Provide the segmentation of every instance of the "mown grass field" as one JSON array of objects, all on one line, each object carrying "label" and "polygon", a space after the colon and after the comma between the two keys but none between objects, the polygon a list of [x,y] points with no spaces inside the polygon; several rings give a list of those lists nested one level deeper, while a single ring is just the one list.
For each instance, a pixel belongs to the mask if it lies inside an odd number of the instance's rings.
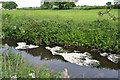
[{"label": "mown grass field", "polygon": [[[15,37],[18,39],[27,39],[32,41],[36,43],[37,44],[42,43],[46,43],[44,44],[48,45],[52,42],[60,44],[68,45],[83,46],[89,46],[99,48],[103,50],[118,51],[119,53],[118,42],[119,37],[118,32],[118,22],[116,21],[97,21],[97,12],[100,11],[105,11],[105,9],[95,9],[93,10],[18,10],[2,11],[3,15],[2,16],[3,22],[3,26],[2,31],[3,29],[3,34],[5,37],[10,36]],[[110,12],[116,16],[118,16],[118,9],[114,9]],[[98,17],[100,20],[109,18],[108,15],[104,15],[103,17]]]},{"label": "mown grass field", "polygon": [[[69,20],[71,19],[78,23],[82,21],[87,21],[87,22],[96,20],[97,12],[100,11],[107,11],[104,9],[97,9],[93,10],[16,10],[6,11],[2,11],[3,14],[6,13],[12,14],[10,15],[16,18],[22,18],[20,17],[25,18],[22,16],[29,16],[39,20],[49,19],[60,20],[60,21]],[[116,15],[117,17],[118,15],[118,9],[114,9],[110,12]],[[106,18],[109,16],[106,15],[102,17]]]}]

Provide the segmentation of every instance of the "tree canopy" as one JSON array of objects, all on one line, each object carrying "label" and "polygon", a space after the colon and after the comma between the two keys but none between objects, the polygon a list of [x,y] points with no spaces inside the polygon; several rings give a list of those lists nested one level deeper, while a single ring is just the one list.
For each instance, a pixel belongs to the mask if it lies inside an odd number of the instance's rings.
[{"label": "tree canopy", "polygon": [[76,6],[75,3],[76,2],[43,2],[45,3],[41,6],[47,8],[52,8],[54,6],[52,5],[59,7],[59,9],[69,9]]},{"label": "tree canopy", "polygon": [[77,6],[74,4],[80,0],[41,0],[41,3],[43,3],[41,6],[41,8],[45,8],[43,7],[48,8],[53,8],[51,7],[55,6],[59,7],[59,9],[67,9]]},{"label": "tree canopy", "polygon": [[78,0],[40,0],[43,2],[78,2]]},{"label": "tree canopy", "polygon": [[111,5],[112,3],[111,2],[107,2],[106,5]]},{"label": "tree canopy", "polygon": [[16,9],[16,8],[18,5],[14,2],[2,2],[2,8],[11,10],[12,9]]}]

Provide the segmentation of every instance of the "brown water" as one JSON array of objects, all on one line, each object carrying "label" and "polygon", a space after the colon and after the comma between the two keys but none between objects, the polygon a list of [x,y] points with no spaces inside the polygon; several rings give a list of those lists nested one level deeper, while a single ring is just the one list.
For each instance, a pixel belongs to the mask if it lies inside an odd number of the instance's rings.
[{"label": "brown water", "polygon": [[[24,57],[27,57],[29,61],[29,64],[34,65],[40,64],[40,65],[44,66],[46,63],[47,67],[47,68],[56,70],[57,71],[63,71],[66,67],[68,70],[68,74],[69,74],[71,78],[83,78],[81,77],[90,78],[118,78],[119,65],[117,64],[115,64],[110,61],[106,58],[102,57],[97,53],[99,52],[93,51],[91,53],[93,58],[99,60],[101,64],[99,67],[94,67],[80,66],[69,62],[64,60],[62,56],[53,56],[51,52],[50,51],[45,49],[45,46],[42,46],[36,49],[26,50],[15,50],[16,45],[17,47],[17,42],[19,41],[12,39],[4,39],[2,40],[3,48],[5,43],[6,43],[11,47],[13,52],[17,53],[18,52],[22,52]],[[81,51],[85,51],[85,50],[81,50]],[[86,50],[86,51],[90,51],[88,50]],[[4,48],[3,49],[4,51]]]}]

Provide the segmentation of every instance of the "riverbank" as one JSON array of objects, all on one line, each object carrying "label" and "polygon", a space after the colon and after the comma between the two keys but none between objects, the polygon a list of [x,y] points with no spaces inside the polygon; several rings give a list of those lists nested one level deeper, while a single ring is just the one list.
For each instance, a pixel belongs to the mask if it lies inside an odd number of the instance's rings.
[{"label": "riverbank", "polygon": [[[80,66],[73,63],[71,63],[63,59],[62,56],[55,55],[51,55],[53,54],[48,50],[44,48],[46,47],[44,45],[39,47],[39,48],[34,49],[22,50],[15,50],[15,47],[17,47],[17,43],[22,41],[18,41],[14,39],[9,39],[11,38],[7,39],[2,40],[3,47],[6,42],[10,47],[11,49],[12,47],[12,52],[16,53],[21,52],[23,53],[23,57],[27,57],[30,65],[38,65],[38,64],[42,66],[46,65],[48,69],[53,69],[57,71],[58,73],[58,71],[62,71],[66,68],[68,69],[68,73],[70,76],[70,78],[79,78],[81,75],[81,79],[82,78],[84,74],[85,78],[102,78],[100,77],[105,78],[114,78],[118,76],[118,73],[117,73],[119,69],[118,64],[115,64],[107,59],[107,58],[100,56],[99,53],[94,52],[90,53],[92,55],[92,59],[93,58],[99,61],[100,61],[100,66],[96,67],[84,66]],[[77,51],[77,53],[83,53],[79,50],[79,52]],[[102,74],[100,73],[104,74],[104,76],[98,74]],[[68,51],[70,50],[66,49],[64,49]],[[68,53],[71,53],[71,49],[70,52]],[[27,43],[28,45],[30,44],[28,43]],[[76,50],[74,51],[75,53],[76,51]],[[77,74],[79,75],[76,75]]]},{"label": "riverbank", "polygon": [[[5,11],[2,16],[3,16],[3,25],[2,23],[3,28],[2,29],[4,38],[5,37],[15,37],[18,39],[34,42],[36,44],[42,44],[47,45],[54,44],[61,45],[65,47],[81,47],[94,48],[102,51],[115,52],[120,53],[118,46],[118,38],[119,40],[118,31],[118,22],[116,21],[99,21],[95,20],[96,15],[95,15],[97,10],[93,10],[93,11],[90,10],[86,16],[86,17],[82,16],[82,14],[79,15],[79,18],[74,19],[76,18],[71,17],[72,14],[67,16],[66,13],[67,15],[69,11],[61,11],[62,15],[63,13],[66,15],[62,16],[55,11],[51,11],[47,10],[40,14],[46,13],[44,20],[41,16],[40,19],[37,18],[38,14],[39,11],[35,11],[37,12],[37,14],[31,14],[34,12],[28,11],[27,11],[22,14],[17,15],[18,12],[19,14],[19,10],[16,11],[15,11],[15,15],[13,15],[14,12],[10,11],[7,12]],[[55,12],[56,15],[52,19],[52,14]],[[74,11],[75,10],[70,10],[71,13],[75,14]],[[78,13],[80,13],[82,12],[78,11],[77,15],[73,15],[77,17]],[[51,15],[50,14],[47,18],[47,14],[50,13]],[[94,17],[92,18],[88,18],[89,16]],[[30,14],[31,15],[26,15],[26,13]],[[85,21],[81,21],[84,20],[83,17],[85,18]],[[92,15],[90,14],[94,13],[94,15]],[[82,13],[85,12],[87,11],[83,11]],[[59,16],[56,16],[57,14]],[[66,18],[63,17],[66,16]],[[107,18],[107,16],[104,17]],[[34,17],[32,16],[34,15]]]},{"label": "riverbank", "polygon": [[[54,48],[56,46],[62,47],[63,49],[63,51],[57,51],[59,54],[59,52],[62,53],[67,52],[68,54],[71,53],[78,53],[78,54],[89,52],[87,53],[91,54],[92,58],[96,60],[100,61],[100,68],[102,66],[107,67],[112,65],[113,66],[114,64],[114,68],[117,69],[119,65],[119,63],[116,63],[116,64],[108,59],[106,56],[114,54],[112,55],[120,55],[118,53],[114,52],[107,52],[99,50],[99,49],[87,47],[84,47],[80,46],[82,47],[75,46],[77,47],[73,46],[70,46],[66,47],[68,46],[64,47],[64,45],[55,44],[47,45],[41,44],[43,45],[39,45],[39,47],[43,47],[44,48],[48,46],[52,48]],[[9,43],[9,45],[11,45],[15,47],[19,46],[16,44],[19,42],[25,42],[25,41],[26,40],[21,40],[17,39],[13,38],[15,39],[11,38],[5,38],[4,40],[3,38],[3,43]],[[26,45],[34,44],[36,43],[29,41],[26,42],[28,44]],[[44,54],[48,55],[48,54],[51,54],[49,53],[45,51],[44,50]],[[37,57],[39,54],[40,53],[37,53]],[[104,56],[104,55],[101,54],[108,54]],[[34,52],[38,52],[36,51],[34,50]],[[113,60],[116,59],[115,57]],[[34,55],[36,54],[31,54]],[[50,56],[52,55],[49,55]]]}]

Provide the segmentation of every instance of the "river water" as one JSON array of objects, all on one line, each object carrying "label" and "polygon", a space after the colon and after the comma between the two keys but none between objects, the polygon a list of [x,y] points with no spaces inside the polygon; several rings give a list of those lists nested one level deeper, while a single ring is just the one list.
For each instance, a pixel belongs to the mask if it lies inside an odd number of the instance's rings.
[{"label": "river water", "polygon": [[[51,52],[50,51],[45,49],[45,46],[40,46],[39,48],[28,50],[15,50],[16,45],[17,47],[17,42],[19,41],[12,39],[5,38],[7,39],[3,39],[2,42],[3,48],[5,43],[7,43],[8,44],[11,49],[12,47],[12,52],[19,53],[17,52],[21,52],[23,53],[23,57],[27,57],[28,60],[30,65],[38,65],[38,64],[42,66],[44,66],[46,63],[47,68],[52,69],[53,69],[57,72],[58,71],[63,71],[66,67],[68,70],[68,74],[69,74],[71,78],[85,78],[83,77],[88,78],[118,78],[118,71],[120,70],[118,66],[118,64],[115,64],[107,59],[103,57],[102,57],[96,53],[95,52],[91,53],[93,57],[94,58],[100,61],[101,65],[98,67],[82,66],[77,65],[64,60],[65,59],[61,56],[53,56]],[[1,49],[4,50],[4,48]]]}]

